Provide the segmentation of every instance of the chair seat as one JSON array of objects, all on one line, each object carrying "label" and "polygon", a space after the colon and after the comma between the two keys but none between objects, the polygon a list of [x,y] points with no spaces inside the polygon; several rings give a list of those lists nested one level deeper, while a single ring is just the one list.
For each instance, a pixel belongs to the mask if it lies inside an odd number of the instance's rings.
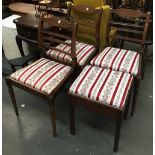
[{"label": "chair seat", "polygon": [[[76,50],[77,64],[80,66],[82,66],[86,64],[90,57],[94,54],[95,50],[95,47],[92,45],[87,44],[80,42],[76,42]],[[49,57],[58,59],[62,61],[64,61],[71,62],[72,60],[73,59],[69,56],[63,53],[61,53],[58,51],[52,50],[48,50],[46,53]],[[66,52],[67,53],[71,53],[71,47],[63,44],[61,44],[57,46],[57,48]],[[72,41],[68,40],[66,42],[70,43]]]},{"label": "chair seat", "polygon": [[140,75],[140,54],[136,52],[128,50],[116,48],[111,47],[107,47],[96,56],[90,63],[90,64],[95,66],[102,67],[109,69],[116,70],[114,71],[119,71],[129,73],[135,76],[139,77]]},{"label": "chair seat", "polygon": [[72,85],[69,90],[69,94],[71,94],[88,99],[92,101],[95,101],[101,104],[105,104],[119,109],[123,107],[125,104],[126,99],[133,80],[133,76],[130,74],[122,72],[115,71],[93,66],[87,65],[83,70],[78,77],[74,82]]},{"label": "chair seat", "polygon": [[57,87],[69,74],[71,70],[71,67],[63,65],[53,61],[43,58],[41,58],[33,63],[17,71],[11,75],[11,78],[20,82],[37,90],[42,92],[46,94],[49,94],[53,92]]}]

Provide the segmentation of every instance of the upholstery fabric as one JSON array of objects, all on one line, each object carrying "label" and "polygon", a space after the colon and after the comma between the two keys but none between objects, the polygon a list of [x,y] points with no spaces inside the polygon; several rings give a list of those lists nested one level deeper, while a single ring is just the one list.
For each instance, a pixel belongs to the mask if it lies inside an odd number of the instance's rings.
[{"label": "upholstery fabric", "polygon": [[111,47],[107,47],[96,56],[90,63],[92,65],[100,67],[104,67],[105,68],[114,70],[124,72],[129,73],[135,76],[140,76],[140,54],[136,52],[128,50],[116,48]]},{"label": "upholstery fabric", "polygon": [[69,91],[69,93],[77,96],[86,98],[99,103],[104,104],[115,107],[116,108],[122,108],[125,104],[126,99],[133,80],[133,76],[130,74],[122,72],[115,71],[93,66],[87,65],[83,70],[78,77],[74,82],[70,88]]},{"label": "upholstery fabric", "polygon": [[104,0],[95,0],[90,2],[90,0],[73,0],[73,2],[75,5],[84,4],[88,4],[93,7],[98,7],[106,4]]},{"label": "upholstery fabric", "polygon": [[[100,35],[100,40],[99,47],[100,49],[105,47],[106,45],[106,36],[107,36],[109,32],[108,33],[110,18],[110,6],[108,5],[103,4],[103,5],[99,2],[97,2],[101,0],[94,1],[90,0],[86,0],[85,3],[81,2],[83,1],[81,0],[78,2],[77,1],[79,0],[77,0],[76,3],[75,3],[72,5],[76,4],[74,5],[80,4],[86,4],[99,9],[101,8],[103,9],[101,19],[99,37]],[[82,42],[85,42],[89,44],[94,44],[95,46],[95,42],[96,40],[94,36],[94,28],[83,25],[78,24],[80,25],[78,25],[77,35],[77,39]],[[90,18],[88,14],[87,16],[84,14],[79,14],[78,12],[72,11],[71,10],[71,14],[74,18],[74,16],[79,18],[83,17],[87,17],[85,18],[88,19]],[[82,31],[87,31],[88,33],[88,35],[87,35],[80,33]],[[67,5],[68,5],[72,2],[70,2],[68,0]],[[111,37],[110,41],[112,41],[113,37]],[[93,5],[91,4],[96,3],[96,5]],[[111,42],[108,44],[111,45]]]},{"label": "upholstery fabric", "polygon": [[46,94],[50,94],[60,83],[63,79],[67,77],[67,76],[71,70],[71,67],[63,65],[53,61],[43,58],[41,58],[33,63],[17,71],[11,75],[11,78],[20,82],[33,88]]},{"label": "upholstery fabric", "polygon": [[[81,42],[76,42],[76,50],[77,64],[80,66],[86,65],[85,64],[90,57],[91,56],[93,55],[95,51],[95,47],[93,45],[89,45]],[[46,52],[46,53],[49,57],[58,59],[62,61],[69,62],[73,61],[72,60],[72,58],[70,56],[63,53],[58,52],[60,51],[52,50],[51,49]],[[57,46],[57,48],[66,52],[67,53],[71,53],[71,47],[63,44],[61,44]],[[70,43],[72,41],[68,40],[66,42]]]}]

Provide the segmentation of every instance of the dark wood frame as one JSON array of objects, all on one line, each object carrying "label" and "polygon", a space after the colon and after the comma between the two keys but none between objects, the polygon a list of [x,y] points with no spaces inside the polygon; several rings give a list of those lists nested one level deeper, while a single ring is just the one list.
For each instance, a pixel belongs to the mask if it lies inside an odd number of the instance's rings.
[{"label": "dark wood frame", "polygon": [[[43,36],[42,33],[43,29],[44,31],[43,23],[45,22],[50,23],[51,27],[53,25],[56,27],[65,29],[71,33],[71,39],[72,41],[70,45],[71,45],[71,56],[73,59],[72,63],[70,65],[72,68],[68,75],[64,78],[62,82],[58,85],[52,93],[48,94],[41,92],[27,85],[15,80],[10,77],[6,77],[6,84],[7,84],[10,95],[15,112],[17,116],[19,115],[16,102],[14,93],[12,85],[13,86],[14,86],[22,89],[28,92],[38,96],[43,99],[47,101],[49,103],[49,107],[51,116],[51,120],[52,124],[54,138],[56,135],[56,123],[54,105],[54,100],[59,90],[64,86],[65,82],[71,75],[74,69],[75,63],[74,59],[75,47],[76,39],[75,39],[77,27],[77,24],[69,23],[71,22],[61,19],[60,21],[60,19],[56,17],[48,18],[49,19],[45,18],[42,17],[39,24],[39,28],[38,37],[39,43],[41,48],[44,49],[44,44],[42,41]],[[54,61],[59,62],[59,61],[54,60]],[[58,22],[61,21],[61,24]],[[64,64],[66,63],[61,62]]]},{"label": "dark wood frame", "polygon": [[[124,41],[126,41],[138,44],[140,45],[140,49],[136,50],[142,55],[142,79],[144,78],[145,62],[147,51],[147,49],[145,45],[147,36],[149,22],[151,21],[150,18],[150,12],[145,13],[138,10],[137,10],[121,8],[119,9],[111,9],[112,16],[112,20],[110,23],[110,25],[116,27],[119,33],[114,38],[121,41],[120,46],[121,50],[123,47]],[[119,20],[120,17],[121,21],[116,21],[116,17]],[[136,38],[136,39],[134,38],[135,36]],[[134,22],[136,23],[133,23]]]},{"label": "dark wood frame", "polygon": [[[141,56],[140,61],[141,66],[140,66],[141,76],[139,77],[134,77],[135,81],[135,85],[134,96],[133,102],[131,115],[133,115],[135,110],[137,95],[138,95],[140,83],[141,81],[144,77],[145,68],[146,54],[147,53],[145,44],[147,36],[148,29],[148,25],[150,21],[150,13],[145,13],[138,10],[137,10],[121,8],[119,9],[113,9],[111,10],[112,14],[112,18],[115,19],[115,20],[111,21],[111,26],[115,26],[118,30],[120,33],[115,36],[116,39],[121,41],[120,47],[122,50],[123,46],[125,40],[126,41],[138,44],[140,45],[140,49],[137,50],[138,54],[139,52]],[[138,39],[136,38],[136,39],[133,37],[139,37]],[[116,20],[117,17],[119,21],[116,21]],[[119,19],[120,17],[121,21]],[[134,22],[136,23],[133,23]]]},{"label": "dark wood frame", "polygon": [[[77,70],[79,70],[83,69],[98,52],[99,48],[100,37],[99,36],[100,29],[100,25],[102,13],[103,10],[101,9],[96,9],[87,5],[81,5],[83,4],[77,5],[69,4],[67,12],[67,20],[68,20],[73,23],[75,22],[76,23],[79,25],[80,24],[85,25],[89,24],[90,27],[94,27],[96,31],[95,32],[94,36],[96,40],[95,47],[95,52],[92,56],[91,54],[90,56],[85,64],[85,65],[82,66],[76,65]],[[84,22],[80,22],[81,19],[77,18],[78,17],[74,17],[71,15],[71,11],[75,11],[79,13],[82,13],[90,15],[97,15],[97,17],[96,21],[92,20],[88,20],[84,18],[83,21]],[[84,34],[85,34],[84,30],[83,32],[80,32]],[[75,21],[73,20],[78,19]],[[78,29],[77,32],[78,34]]]},{"label": "dark wood frame", "polygon": [[119,140],[121,128],[121,125],[123,116],[124,114],[124,119],[128,118],[127,117],[129,107],[130,103],[130,99],[134,88],[134,80],[130,88],[128,95],[126,99],[126,102],[124,106],[120,109],[116,108],[112,106],[110,106],[106,104],[101,104],[97,102],[91,100],[87,98],[75,95],[71,93],[69,93],[69,111],[70,129],[70,133],[73,135],[75,135],[75,123],[74,112],[75,107],[80,107],[80,106],[85,108],[91,111],[98,113],[107,117],[113,120],[116,124],[115,135],[114,142],[113,151],[117,152],[118,150]]}]

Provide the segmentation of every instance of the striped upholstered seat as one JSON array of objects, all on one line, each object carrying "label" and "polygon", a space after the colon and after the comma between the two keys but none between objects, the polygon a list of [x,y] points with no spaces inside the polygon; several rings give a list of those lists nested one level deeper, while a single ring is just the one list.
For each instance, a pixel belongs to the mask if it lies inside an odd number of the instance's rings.
[{"label": "striped upholstered seat", "polygon": [[87,65],[83,70],[76,80],[74,82],[70,88],[69,91],[69,93],[77,96],[89,99],[93,101],[95,101],[101,104],[104,104],[115,107],[116,108],[122,108],[125,104],[126,99],[128,94],[128,92],[131,86],[132,80],[133,82],[133,77],[132,75],[127,73],[110,70],[98,67],[91,66]]},{"label": "striped upholstered seat", "polygon": [[129,73],[135,76],[140,76],[140,54],[139,54],[136,52],[128,50],[120,49],[111,47],[107,47],[102,51],[90,62],[91,64],[92,65],[102,67],[109,69],[116,70],[114,71],[119,71]]},{"label": "striped upholstered seat", "polygon": [[[86,64],[87,62],[91,57],[94,53],[95,51],[95,47],[92,45],[87,44],[80,42],[76,42],[76,50],[77,64],[80,66],[82,66]],[[58,51],[52,50],[48,50],[46,53],[49,57],[59,59],[59,60],[71,62],[72,61],[71,57],[63,53],[61,53]],[[63,44],[61,44],[57,46],[57,48],[64,51],[68,53],[71,53],[71,47]],[[69,43],[70,43],[70,40],[65,41]]]},{"label": "striped upholstered seat", "polygon": [[11,78],[20,82],[33,88],[46,94],[50,94],[68,75],[71,70],[71,67],[63,65],[53,61],[43,58],[41,58],[33,63],[17,71],[11,75]]}]

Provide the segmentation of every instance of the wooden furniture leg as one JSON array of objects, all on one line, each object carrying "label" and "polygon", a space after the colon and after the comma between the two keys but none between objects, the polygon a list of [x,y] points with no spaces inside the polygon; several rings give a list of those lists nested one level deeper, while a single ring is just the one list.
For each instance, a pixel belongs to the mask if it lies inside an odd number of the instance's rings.
[{"label": "wooden furniture leg", "polygon": [[135,115],[134,114],[135,109],[136,105],[137,98],[139,90],[140,82],[140,80],[139,79],[135,79],[135,85],[134,92],[133,101],[131,113],[131,116]]},{"label": "wooden furniture leg", "polygon": [[[18,117],[19,115],[17,106],[14,92],[11,84],[9,82],[8,87],[8,88],[11,99],[15,112]],[[6,82],[7,82],[7,81],[6,80]]]},{"label": "wooden furniture leg", "polygon": [[118,151],[119,140],[120,136],[121,127],[122,117],[122,113],[121,113],[120,117],[117,121],[116,119],[116,124],[115,135],[114,144],[113,151],[116,152]]},{"label": "wooden furniture leg", "polygon": [[74,111],[74,106],[70,104],[69,105],[69,113],[70,127],[70,133],[73,135],[75,135],[75,124]]},{"label": "wooden furniture leg", "polygon": [[49,106],[50,110],[51,120],[53,132],[53,136],[56,137],[56,122],[55,111],[54,106],[53,102],[54,104],[53,100],[49,102]]},{"label": "wooden furniture leg", "polygon": [[125,106],[125,111],[123,117],[125,121],[127,119],[129,107],[131,102],[132,96],[134,89],[133,87],[132,90],[129,96],[126,107]]}]

